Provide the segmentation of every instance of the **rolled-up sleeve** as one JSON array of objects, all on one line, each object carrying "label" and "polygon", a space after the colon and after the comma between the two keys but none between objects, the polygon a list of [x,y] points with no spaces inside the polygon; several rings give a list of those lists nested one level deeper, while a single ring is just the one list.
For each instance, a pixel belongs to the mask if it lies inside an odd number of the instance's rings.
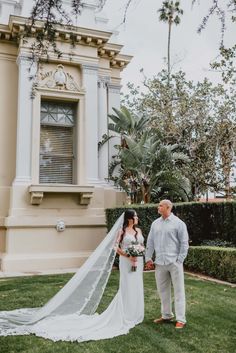
[{"label": "rolled-up sleeve", "polygon": [[152,259],[152,257],[154,250],[154,229],[153,224],[150,229],[150,231],[148,235],[146,247],[145,260],[146,262]]},{"label": "rolled-up sleeve", "polygon": [[185,223],[183,222],[181,222],[179,226],[178,233],[178,238],[180,243],[179,252],[177,260],[178,263],[183,263],[187,255],[189,246],[189,238],[187,228]]}]

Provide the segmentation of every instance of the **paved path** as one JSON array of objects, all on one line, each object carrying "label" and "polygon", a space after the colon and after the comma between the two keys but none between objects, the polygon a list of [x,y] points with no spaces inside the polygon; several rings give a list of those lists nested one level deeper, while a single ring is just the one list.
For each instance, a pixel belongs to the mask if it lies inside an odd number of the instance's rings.
[{"label": "paved path", "polygon": [[77,270],[77,268],[68,268],[68,269],[50,270],[41,271],[23,272],[1,272],[0,270],[0,278],[18,277],[23,276],[27,276],[46,275],[60,274],[67,273],[75,273]]}]

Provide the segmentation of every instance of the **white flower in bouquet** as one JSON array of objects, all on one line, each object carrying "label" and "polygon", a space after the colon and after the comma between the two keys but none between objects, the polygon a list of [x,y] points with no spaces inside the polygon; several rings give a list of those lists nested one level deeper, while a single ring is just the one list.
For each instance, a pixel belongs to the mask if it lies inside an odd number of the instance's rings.
[{"label": "white flower in bouquet", "polygon": [[[135,258],[141,256],[143,256],[145,252],[145,250],[144,246],[137,241],[133,242],[131,242],[131,244],[127,247],[126,251],[127,255],[128,255]],[[136,260],[132,260],[132,264],[131,271],[135,272],[137,268],[137,258]]]}]

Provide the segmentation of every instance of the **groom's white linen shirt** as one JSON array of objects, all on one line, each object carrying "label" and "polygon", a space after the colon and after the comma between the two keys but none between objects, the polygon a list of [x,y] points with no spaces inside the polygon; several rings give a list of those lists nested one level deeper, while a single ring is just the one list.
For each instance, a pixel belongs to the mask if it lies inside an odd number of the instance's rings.
[{"label": "groom's white linen shirt", "polygon": [[155,263],[161,265],[167,265],[175,262],[179,263],[183,263],[184,259],[186,258],[189,246],[189,239],[186,224],[172,213],[165,219],[161,217],[157,219],[152,223],[150,231],[148,236],[146,250],[146,257],[145,255],[146,262],[151,260],[154,250],[156,254]]}]

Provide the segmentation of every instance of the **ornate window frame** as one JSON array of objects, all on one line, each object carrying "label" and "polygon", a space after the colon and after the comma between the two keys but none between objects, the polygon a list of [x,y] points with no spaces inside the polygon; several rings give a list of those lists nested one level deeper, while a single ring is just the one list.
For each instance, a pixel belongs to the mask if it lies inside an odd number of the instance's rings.
[{"label": "ornate window frame", "polygon": [[[56,79],[53,84],[53,77],[55,80],[55,72],[51,74],[51,72],[43,78],[47,79],[48,84],[44,85],[42,84],[37,86],[34,99],[32,101],[32,153],[31,157],[32,173],[32,185],[29,186],[29,192],[31,196],[30,201],[32,205],[40,205],[46,193],[56,193],[69,194],[74,193],[78,194],[78,200],[80,205],[88,205],[91,199],[93,192],[93,187],[85,185],[84,165],[85,161],[84,141],[85,117],[85,90],[78,87],[72,80],[74,79],[70,76],[62,76],[62,80],[57,84]],[[74,182],[72,185],[62,184],[39,184],[39,169],[40,147],[40,121],[41,101],[43,100],[62,101],[74,103],[77,105],[76,116],[77,123],[75,128],[76,140],[75,153],[76,157],[74,178]],[[67,77],[67,82],[61,82]]]}]

